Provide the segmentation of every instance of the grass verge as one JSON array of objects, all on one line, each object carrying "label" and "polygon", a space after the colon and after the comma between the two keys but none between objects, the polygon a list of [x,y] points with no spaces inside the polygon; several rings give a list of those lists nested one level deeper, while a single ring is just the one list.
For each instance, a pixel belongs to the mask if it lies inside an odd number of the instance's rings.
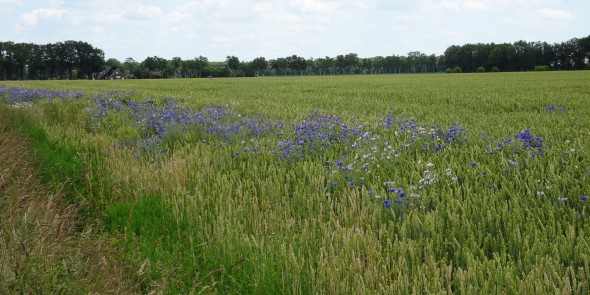
[{"label": "grass verge", "polygon": [[[95,293],[133,293],[136,287],[128,281],[128,268],[115,260],[121,251],[109,241],[108,237],[96,231],[97,225],[89,219],[79,218],[80,207],[69,200],[67,185],[61,185],[78,167],[68,159],[68,153],[61,150],[53,149],[40,130],[35,128],[19,112],[4,106],[0,106],[0,207],[4,209],[0,210],[0,294],[72,294]],[[27,135],[27,139],[12,132],[14,126],[19,126],[20,131]]]}]

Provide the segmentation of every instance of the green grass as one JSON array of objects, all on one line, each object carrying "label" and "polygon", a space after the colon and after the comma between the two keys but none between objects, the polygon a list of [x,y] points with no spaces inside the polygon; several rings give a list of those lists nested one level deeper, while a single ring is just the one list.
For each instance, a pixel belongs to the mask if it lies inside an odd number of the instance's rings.
[{"label": "green grass", "polygon": [[[341,117],[351,128],[362,124],[374,130],[378,142],[387,141],[393,148],[373,152],[368,142],[355,149],[348,143],[337,143],[301,160],[282,160],[268,151],[279,143],[275,133],[253,139],[241,138],[230,145],[212,136],[205,141],[193,133],[168,140],[165,147],[170,151],[156,158],[134,157],[129,149],[113,150],[117,140],[138,137],[138,128],[124,112],[108,116],[108,127],[89,129],[86,100],[71,103],[45,102],[23,111],[35,125],[23,125],[22,132],[46,158],[48,182],[59,183],[69,179],[78,198],[103,217],[108,232],[126,251],[119,259],[133,268],[132,276],[142,292],[252,294],[480,293],[547,293],[584,294],[590,291],[589,205],[579,197],[590,193],[590,121],[588,72],[547,72],[444,75],[398,75],[322,77],[284,77],[239,79],[5,82],[5,86],[79,91],[95,95],[109,90],[136,91],[133,101],[152,100],[157,105],[162,98],[173,96],[195,111],[212,106],[228,108],[244,117],[262,115],[268,119],[288,119],[288,125],[308,117],[312,111]],[[396,136],[392,130],[376,128],[389,113],[399,118],[413,117],[420,124],[448,126],[458,122],[467,132],[468,141],[450,143],[442,152],[423,151],[423,138],[410,144],[406,135]],[[502,151],[489,155],[487,147],[530,128],[531,133],[545,140],[544,155],[533,157],[531,152]],[[346,162],[361,162],[366,153],[377,158],[370,163],[371,174],[357,169],[346,173],[323,167],[330,161],[341,159],[343,149],[348,150]],[[384,207],[383,199],[394,197],[382,183],[395,180],[395,186],[421,196],[402,206]],[[417,185],[435,174],[437,181],[421,190]],[[550,105],[564,106],[565,112],[545,110]],[[259,153],[241,152],[245,147],[260,147]]]}]

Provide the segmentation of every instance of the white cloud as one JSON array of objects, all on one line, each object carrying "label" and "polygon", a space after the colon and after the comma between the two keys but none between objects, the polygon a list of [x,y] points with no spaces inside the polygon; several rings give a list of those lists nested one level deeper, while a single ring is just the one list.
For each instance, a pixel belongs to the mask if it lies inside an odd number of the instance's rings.
[{"label": "white cloud", "polygon": [[462,7],[465,11],[484,11],[489,9],[488,1],[487,1],[468,0],[463,2]]},{"label": "white cloud", "polygon": [[133,20],[145,20],[154,19],[160,17],[162,14],[160,7],[151,5],[138,5],[127,8],[124,14],[125,18]]},{"label": "white cloud", "polygon": [[21,23],[27,26],[33,26],[37,24],[39,20],[61,19],[63,15],[66,11],[62,9],[50,8],[40,8],[34,10],[30,12],[24,13],[20,15],[20,19]]},{"label": "white cloud", "polygon": [[545,20],[558,21],[566,21],[573,20],[574,16],[570,13],[566,11],[553,9],[540,9],[536,11],[536,15],[541,18]]},{"label": "white cloud", "polygon": [[339,7],[340,2],[336,1],[314,0],[295,0],[290,3],[294,7],[305,13],[313,13],[330,14],[335,12]]},{"label": "white cloud", "polygon": [[441,1],[425,1],[425,5],[428,10],[432,10],[436,11],[443,10],[460,11],[461,7],[460,1],[454,0],[443,0]]},{"label": "white cloud", "polygon": [[421,3],[427,10],[438,11],[444,10],[458,12],[475,12],[486,11],[496,9],[500,10],[509,8],[512,9],[524,9],[527,7],[532,7],[542,5],[547,5],[558,2],[563,2],[560,0],[425,0]]}]

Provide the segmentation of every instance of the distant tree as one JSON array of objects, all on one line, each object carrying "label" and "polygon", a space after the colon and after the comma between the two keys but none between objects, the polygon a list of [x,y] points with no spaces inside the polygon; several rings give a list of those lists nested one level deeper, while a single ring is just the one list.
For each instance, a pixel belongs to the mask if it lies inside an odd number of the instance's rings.
[{"label": "distant tree", "polygon": [[587,70],[590,63],[590,34],[589,36],[578,39],[578,45],[581,56],[582,56]]},{"label": "distant tree", "polygon": [[265,71],[268,67],[269,64],[264,57],[257,57],[259,58],[255,58],[251,63],[251,65],[256,72],[257,75],[260,75],[262,71]]},{"label": "distant tree", "polygon": [[278,59],[271,60],[270,63],[270,68],[274,70],[276,75],[284,75],[286,74],[286,70],[289,66],[288,62],[286,58],[276,58]]},{"label": "distant tree", "polygon": [[123,68],[123,63],[121,63],[118,59],[114,58],[110,58],[105,61],[105,67],[107,67],[114,66],[119,68]]},{"label": "distant tree", "polygon": [[29,60],[29,68],[28,79],[36,80],[39,79],[47,79],[46,72],[47,66],[45,58],[46,51],[45,49],[45,45],[34,45],[31,49]]},{"label": "distant tree", "polygon": [[163,78],[163,72],[166,68],[168,61],[164,58],[156,56],[152,56],[154,57],[147,57],[141,64],[142,68],[147,71],[147,77],[152,78]]},{"label": "distant tree", "polygon": [[485,71],[485,67],[481,66],[479,66],[476,70],[477,73],[485,73],[486,69]]},{"label": "distant tree", "polygon": [[500,72],[500,69],[496,66],[495,66],[491,68],[491,72]]},{"label": "distant tree", "polygon": [[139,62],[135,61],[132,57],[127,57],[123,63],[122,67],[126,73],[127,76],[138,78],[143,78],[141,70],[141,66]]},{"label": "distant tree", "polygon": [[299,75],[303,75],[304,71],[306,70],[307,64],[306,59],[297,55],[293,55],[286,58],[287,64],[289,69],[293,71],[298,73]]},{"label": "distant tree", "polygon": [[76,41],[69,40],[62,43],[58,43],[58,47],[61,54],[61,60],[62,74],[68,73],[67,78],[71,79],[75,79],[77,77],[73,77],[73,71],[79,66],[80,62],[80,57],[77,50],[77,46]]},{"label": "distant tree", "polygon": [[319,73],[320,75],[324,74],[334,74],[335,60],[332,58],[327,56],[324,58],[320,58],[316,59],[316,64],[317,62]]},{"label": "distant tree", "polygon": [[408,53],[406,61],[408,66],[409,72],[414,73],[419,72],[423,72],[426,64],[427,62],[427,56],[419,51],[412,51]]},{"label": "distant tree", "polygon": [[202,71],[203,77],[229,77],[230,75],[230,71],[228,67],[226,66],[224,67],[211,64],[210,64],[205,67],[204,67]]},{"label": "distant tree", "polygon": [[167,69],[166,73],[167,72],[172,76],[176,78],[177,78],[181,77],[181,73],[183,64],[183,60],[179,57],[173,57],[172,59],[168,61]]},{"label": "distant tree", "polygon": [[349,53],[344,56],[344,58],[345,66],[350,74],[354,74],[355,72],[358,68],[360,64],[360,60],[357,53]]},{"label": "distant tree", "polygon": [[458,66],[453,69],[453,73],[462,73],[462,68]]},{"label": "distant tree", "polygon": [[[206,67],[209,66],[209,62],[207,58],[202,56],[200,56],[190,60],[184,61],[183,69],[185,73],[184,75],[187,77],[194,77],[198,78],[203,76],[203,72]],[[206,74],[205,77],[207,76]]]},{"label": "distant tree", "polygon": [[79,72],[83,75],[83,78],[87,79],[91,77],[92,73],[99,72],[103,64],[105,63],[104,58],[105,58],[104,53],[102,50],[94,47],[90,44],[85,42],[77,42],[75,46],[77,51],[79,62],[78,68]]},{"label": "distant tree", "polygon": [[379,74],[383,73],[384,66],[385,62],[385,58],[382,56],[377,56],[373,58],[373,63],[375,71],[375,73]]},{"label": "distant tree", "polygon": [[445,62],[447,66],[452,67],[458,66],[461,62],[461,58],[460,53],[461,47],[457,45],[455,45],[448,47],[445,51],[444,56]]},{"label": "distant tree", "polygon": [[27,43],[12,43],[11,49],[12,53],[12,58],[13,78],[18,79],[25,79],[26,75],[26,69],[29,62],[29,58],[32,50],[33,44]]},{"label": "distant tree", "polygon": [[435,54],[431,54],[427,59],[427,65],[429,69],[431,69],[432,72],[436,72],[438,71],[438,67],[439,59]]},{"label": "distant tree", "polygon": [[226,59],[226,65],[227,67],[233,75],[237,75],[238,74],[237,72],[240,68],[241,63],[240,62],[239,58],[234,56],[227,56]]},{"label": "distant tree", "polygon": [[337,55],[335,61],[335,65],[338,70],[338,73],[343,74],[341,73],[345,73],[347,65],[344,55]]}]

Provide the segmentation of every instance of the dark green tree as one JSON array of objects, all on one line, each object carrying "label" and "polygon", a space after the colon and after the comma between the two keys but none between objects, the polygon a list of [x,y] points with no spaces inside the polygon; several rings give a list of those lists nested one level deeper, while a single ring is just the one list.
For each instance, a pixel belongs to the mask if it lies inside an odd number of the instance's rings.
[{"label": "dark green tree", "polygon": [[238,71],[240,68],[241,64],[239,58],[235,56],[227,56],[226,59],[226,66],[230,71],[230,75],[231,75],[235,76],[239,74]]},{"label": "dark green tree", "polygon": [[263,73],[265,72],[268,67],[269,64],[264,57],[257,57],[259,58],[255,58],[251,63],[251,65],[256,72],[256,75],[264,75]]}]

